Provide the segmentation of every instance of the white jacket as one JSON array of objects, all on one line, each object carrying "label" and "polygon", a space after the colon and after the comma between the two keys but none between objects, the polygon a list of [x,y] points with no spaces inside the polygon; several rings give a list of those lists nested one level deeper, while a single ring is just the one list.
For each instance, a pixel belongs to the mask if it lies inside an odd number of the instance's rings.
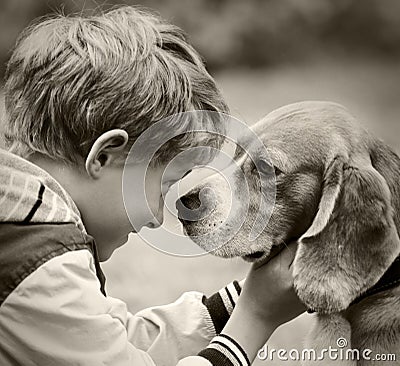
[{"label": "white jacket", "polygon": [[[29,162],[0,150],[0,365],[48,366],[83,365],[137,366],[146,365],[239,365],[249,363],[225,350],[236,347],[227,339],[221,339],[213,345],[208,344],[222,329],[230,315],[240,292],[240,286],[235,282],[208,298],[197,292],[185,293],[174,303],[144,310],[134,315],[129,312],[124,302],[106,295],[104,289],[104,279],[98,262],[95,244],[92,238],[86,234],[77,209],[71,199],[58,183],[44,171]],[[227,344],[222,351],[220,343]],[[201,351],[202,356],[195,356]]]}]

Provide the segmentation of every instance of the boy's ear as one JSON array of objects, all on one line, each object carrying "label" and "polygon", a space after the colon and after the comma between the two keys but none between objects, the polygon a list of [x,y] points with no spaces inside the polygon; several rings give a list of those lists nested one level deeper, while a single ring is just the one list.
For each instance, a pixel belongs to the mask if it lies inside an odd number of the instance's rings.
[{"label": "boy's ear", "polygon": [[323,181],[323,189],[318,212],[312,225],[299,241],[299,245],[294,262],[294,284],[300,298],[309,308],[321,313],[339,312],[347,308],[355,299],[378,281],[399,253],[400,243],[393,217],[393,209],[391,205],[391,194],[387,183],[380,173],[369,162],[357,163],[348,163],[346,158],[336,157],[327,167]]},{"label": "boy's ear", "polygon": [[85,167],[86,171],[90,177],[95,179],[98,178],[102,168],[108,165],[117,159],[121,158],[121,154],[126,147],[129,138],[126,131],[119,129],[114,129],[104,133],[95,140],[87,156],[85,163]]}]

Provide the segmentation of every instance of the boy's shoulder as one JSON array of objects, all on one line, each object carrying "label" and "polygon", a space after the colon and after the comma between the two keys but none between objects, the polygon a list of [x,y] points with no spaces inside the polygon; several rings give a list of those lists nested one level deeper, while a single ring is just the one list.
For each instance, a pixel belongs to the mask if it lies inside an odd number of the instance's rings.
[{"label": "boy's shoulder", "polygon": [[49,260],[67,252],[84,249],[89,250],[94,256],[96,271],[103,290],[104,286],[104,277],[101,272],[97,257],[96,248],[93,238],[86,234],[78,212],[72,200],[59,184],[48,174],[40,168],[29,162],[4,150],[0,150],[0,292],[0,306],[8,296],[24,279]]},{"label": "boy's shoulder", "polygon": [[57,181],[49,174],[38,166],[20,157],[0,148],[0,222],[41,223],[61,223],[70,222],[74,223],[83,231],[85,231],[78,210],[72,199]]},{"label": "boy's shoulder", "polygon": [[[84,249],[90,251],[96,259],[96,252],[93,239],[89,236],[83,234],[77,229],[75,225],[70,223],[56,224],[39,224],[5,223],[1,222],[0,227],[0,306],[21,282],[40,267],[52,259],[66,253]],[[101,284],[104,286],[104,280],[99,274],[100,267],[96,266],[96,271]],[[94,263],[98,264],[97,259]]]}]

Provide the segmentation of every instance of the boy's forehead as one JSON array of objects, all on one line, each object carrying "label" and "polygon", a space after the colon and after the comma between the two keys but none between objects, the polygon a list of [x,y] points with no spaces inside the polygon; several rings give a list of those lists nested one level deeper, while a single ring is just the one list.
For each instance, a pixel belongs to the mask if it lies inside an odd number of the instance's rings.
[{"label": "boy's forehead", "polygon": [[184,151],[179,154],[164,165],[165,170],[174,171],[178,173],[182,171],[186,171],[192,169],[197,166],[201,166],[206,165],[212,160],[214,156],[218,152],[214,151],[210,152],[210,148],[206,147],[197,147],[195,148],[191,148]]}]

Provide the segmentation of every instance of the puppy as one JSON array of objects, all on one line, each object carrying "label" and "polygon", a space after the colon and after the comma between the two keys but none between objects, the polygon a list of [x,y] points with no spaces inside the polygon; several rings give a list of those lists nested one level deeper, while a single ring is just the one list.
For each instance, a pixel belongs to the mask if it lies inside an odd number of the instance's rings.
[{"label": "puppy", "polygon": [[[352,349],[359,350],[360,356],[348,356],[343,360],[331,361],[327,358],[310,364],[333,365],[400,365],[400,277],[398,256],[400,252],[400,158],[386,145],[366,132],[342,105],[325,102],[302,102],[280,108],[267,116],[252,128],[264,145],[262,149],[250,139],[237,148],[234,159],[238,165],[227,170],[229,186],[221,175],[213,175],[199,184],[178,202],[178,214],[185,209],[193,209],[198,216],[182,220],[185,232],[202,248],[224,258],[239,256],[249,261],[263,260],[280,250],[285,243],[295,240],[299,243],[293,264],[295,288],[301,300],[313,311],[316,322],[308,338],[306,347],[315,349],[317,354],[330,347],[337,348],[338,338],[345,338],[347,345],[342,350]],[[265,225],[258,236],[249,241],[249,235],[260,218],[264,218]],[[397,360],[389,362],[374,360],[376,354],[395,354]],[[226,203],[231,195],[233,202],[239,202],[234,209]],[[247,205],[240,204],[244,191],[248,196]],[[366,356],[371,360],[364,359],[361,353],[369,349]]]}]

